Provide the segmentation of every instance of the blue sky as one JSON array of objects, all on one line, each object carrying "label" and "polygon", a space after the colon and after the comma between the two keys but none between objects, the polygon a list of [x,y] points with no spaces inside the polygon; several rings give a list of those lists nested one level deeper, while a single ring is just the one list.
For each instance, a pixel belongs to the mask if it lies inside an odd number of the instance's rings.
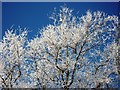
[{"label": "blue sky", "polygon": [[3,2],[2,5],[2,32],[4,36],[4,32],[13,25],[14,25],[14,28],[17,28],[18,26],[25,27],[29,28],[30,32],[31,30],[33,31],[29,33],[29,36],[27,37],[31,38],[34,37],[37,33],[38,32],[38,28],[42,28],[50,23],[49,17],[53,11],[55,7],[59,10],[61,5],[62,7],[65,3],[69,8],[74,9],[74,11],[76,14],[79,10],[79,14],[77,15],[84,15],[87,10],[96,11],[98,10],[101,11],[105,12],[111,15],[118,15],[118,3],[116,2],[106,2],[108,3],[102,2],[104,3],[100,2],[90,2],[92,3],[87,2],[83,3],[84,2],[65,2],[67,3],[63,2],[59,3],[59,2],[54,3],[50,2],[49,3],[45,2]]}]

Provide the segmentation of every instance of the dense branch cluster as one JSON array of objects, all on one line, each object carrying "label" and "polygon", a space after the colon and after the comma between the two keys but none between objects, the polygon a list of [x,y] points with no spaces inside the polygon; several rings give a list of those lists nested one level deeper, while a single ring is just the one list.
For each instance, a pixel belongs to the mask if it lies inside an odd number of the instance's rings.
[{"label": "dense branch cluster", "polygon": [[1,87],[7,88],[10,87],[21,87],[25,88],[29,87],[34,88],[62,88],[66,89],[71,88],[103,88],[107,87],[108,88],[112,87],[113,80],[111,75],[115,73],[116,80],[119,75],[118,65],[116,58],[120,57],[118,52],[119,46],[115,41],[117,32],[118,24],[118,17],[113,15],[114,16],[107,15],[106,13],[98,11],[94,12],[87,11],[86,15],[80,17],[72,15],[73,11],[66,7],[61,7],[59,14],[52,13],[54,14],[49,18],[53,20],[53,24],[49,24],[40,31],[40,37],[36,37],[31,40],[27,40],[27,30],[19,28],[19,31],[23,32],[16,33],[13,29],[8,30],[0,43],[0,79]]}]

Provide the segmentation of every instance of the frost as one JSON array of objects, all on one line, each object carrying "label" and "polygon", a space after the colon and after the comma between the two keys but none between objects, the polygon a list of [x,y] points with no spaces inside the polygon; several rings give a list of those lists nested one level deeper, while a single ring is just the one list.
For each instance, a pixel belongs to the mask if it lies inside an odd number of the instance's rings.
[{"label": "frost", "polygon": [[21,33],[17,34],[13,29],[7,31],[3,39],[0,43],[0,72],[3,72],[0,75],[0,82],[2,81],[3,86],[6,87],[33,88],[31,87],[42,88],[62,88],[66,89],[71,88],[105,88],[107,83],[109,87],[113,80],[108,76],[112,73],[119,75],[118,66],[119,65],[117,60],[118,56],[118,51],[119,47],[117,43],[115,42],[116,38],[116,32],[118,25],[118,16],[111,16],[99,11],[95,12],[87,11],[86,14],[81,17],[73,15],[73,11],[66,7],[61,7],[59,14],[54,13],[50,18],[53,20],[53,24],[49,24],[41,30],[40,35],[36,36],[37,37],[30,39],[32,40],[27,40],[28,31],[19,27]]}]

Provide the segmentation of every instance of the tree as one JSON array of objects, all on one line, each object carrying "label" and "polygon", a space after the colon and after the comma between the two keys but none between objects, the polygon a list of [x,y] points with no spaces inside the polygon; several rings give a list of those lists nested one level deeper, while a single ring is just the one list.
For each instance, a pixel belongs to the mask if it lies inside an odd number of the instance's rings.
[{"label": "tree", "polygon": [[37,82],[36,82],[38,86],[41,85],[45,87],[54,87],[63,88],[65,89],[78,87],[81,88],[86,88],[84,87],[90,88],[109,87],[109,83],[112,82],[111,78],[108,76],[114,72],[117,73],[117,69],[115,55],[119,54],[118,53],[118,47],[114,41],[115,41],[117,28],[118,24],[118,17],[113,15],[114,16],[107,15],[106,13],[98,11],[93,13],[89,11],[87,11],[86,15],[85,15],[81,17],[71,15],[73,11],[66,7],[62,7],[59,14],[54,14],[50,17],[53,21],[53,24],[50,24],[42,29],[43,32],[40,32],[41,37],[37,37],[30,41],[28,45],[29,49],[28,52],[31,57],[31,60],[33,60],[36,68],[34,75],[32,73],[32,78],[36,78]]},{"label": "tree", "polygon": [[[17,86],[23,73],[22,72],[21,68],[24,60],[25,50],[24,46],[26,42],[26,38],[27,32],[24,28],[24,31],[23,32],[19,32],[19,34],[17,34],[17,30],[15,30],[11,28],[5,33],[5,36],[4,36],[2,41],[0,43],[0,84],[1,84],[3,88],[11,88]],[[23,30],[21,29],[23,28],[19,28],[19,31]]]},{"label": "tree", "polygon": [[62,88],[66,90],[70,88],[111,88],[112,79],[111,74],[115,73],[117,78],[119,73],[117,68],[118,66],[117,62],[118,58],[118,53],[119,45],[115,42],[116,38],[117,31],[118,25],[118,17],[114,15],[112,16],[106,14],[106,13],[98,11],[92,12],[88,10],[84,16],[77,16],[73,15],[73,11],[66,7],[61,7],[60,11],[58,14],[53,13],[50,19],[52,19],[53,23],[48,25],[41,30],[40,31],[40,35],[28,41],[26,37],[28,32],[25,29],[21,34],[14,33],[10,30],[8,31],[0,44],[0,56],[1,60],[0,71],[0,79],[2,87],[19,87],[23,86],[24,87],[22,83],[28,87],[43,88]]}]

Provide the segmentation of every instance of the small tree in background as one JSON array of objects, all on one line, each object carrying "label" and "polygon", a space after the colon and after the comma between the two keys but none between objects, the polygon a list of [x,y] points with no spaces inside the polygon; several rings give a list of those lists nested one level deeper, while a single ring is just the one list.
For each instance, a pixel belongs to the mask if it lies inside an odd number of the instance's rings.
[{"label": "small tree in background", "polygon": [[[18,85],[20,79],[23,73],[22,72],[21,68],[24,60],[25,54],[25,48],[24,48],[27,38],[26,40],[27,30],[26,32],[24,28],[24,31],[18,34],[16,34],[18,33],[14,31],[16,30],[11,29],[9,30],[5,33],[5,36],[4,36],[2,41],[0,43],[0,83],[3,88],[11,88],[16,86],[17,85]],[[22,30],[20,27],[19,30],[16,31],[20,31]]]}]

